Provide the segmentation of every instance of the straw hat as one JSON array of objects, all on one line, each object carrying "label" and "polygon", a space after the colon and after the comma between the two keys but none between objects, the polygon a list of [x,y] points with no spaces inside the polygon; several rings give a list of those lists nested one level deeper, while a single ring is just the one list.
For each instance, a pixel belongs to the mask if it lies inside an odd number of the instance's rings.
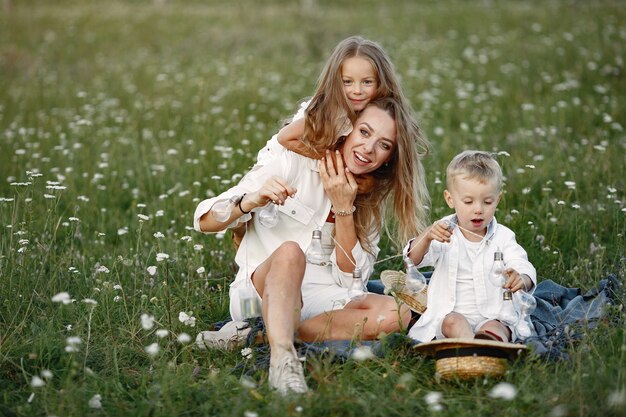
[{"label": "straw hat", "polygon": [[419,314],[423,314],[426,309],[427,303],[427,286],[418,292],[411,291],[405,288],[406,274],[402,271],[386,270],[381,272],[381,281],[387,290],[407,305],[410,309]]},{"label": "straw hat", "polygon": [[526,351],[527,345],[479,339],[457,338],[451,338],[437,340],[426,343],[419,344],[414,347],[417,351],[430,356],[434,356],[436,372],[444,380],[467,379],[486,376],[499,377],[505,373],[507,365],[507,359],[514,359],[522,355]]}]

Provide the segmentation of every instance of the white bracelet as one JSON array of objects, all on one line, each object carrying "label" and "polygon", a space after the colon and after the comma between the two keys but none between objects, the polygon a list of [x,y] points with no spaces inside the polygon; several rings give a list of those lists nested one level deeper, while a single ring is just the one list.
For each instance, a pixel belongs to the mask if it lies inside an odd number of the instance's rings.
[{"label": "white bracelet", "polygon": [[331,206],[331,212],[338,216],[349,216],[351,215],[356,211],[356,207],[353,205],[351,209],[348,211],[339,210],[335,210],[335,208]]}]

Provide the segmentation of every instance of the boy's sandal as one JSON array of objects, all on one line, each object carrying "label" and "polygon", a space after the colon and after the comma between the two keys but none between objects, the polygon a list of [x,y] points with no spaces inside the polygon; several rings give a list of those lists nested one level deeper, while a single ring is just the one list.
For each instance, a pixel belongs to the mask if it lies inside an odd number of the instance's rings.
[{"label": "boy's sandal", "polygon": [[474,338],[477,339],[490,340],[494,341],[505,342],[504,341],[500,336],[495,333],[488,330],[480,330],[475,334]]}]

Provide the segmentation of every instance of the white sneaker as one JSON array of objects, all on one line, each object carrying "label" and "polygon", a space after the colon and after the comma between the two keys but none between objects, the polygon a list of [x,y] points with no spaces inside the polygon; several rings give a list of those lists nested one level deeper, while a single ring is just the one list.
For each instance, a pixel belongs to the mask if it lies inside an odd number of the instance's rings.
[{"label": "white sneaker", "polygon": [[308,387],[305,380],[303,372],[303,367],[300,361],[293,352],[287,351],[278,359],[276,364],[270,363],[269,378],[269,383],[272,388],[277,390],[282,395],[287,395],[291,393],[298,394],[302,394],[308,392]]},{"label": "white sneaker", "polygon": [[227,323],[218,331],[203,331],[198,334],[196,340],[196,346],[200,349],[216,349],[229,350],[243,346],[251,329],[248,322],[242,321],[232,321]]}]

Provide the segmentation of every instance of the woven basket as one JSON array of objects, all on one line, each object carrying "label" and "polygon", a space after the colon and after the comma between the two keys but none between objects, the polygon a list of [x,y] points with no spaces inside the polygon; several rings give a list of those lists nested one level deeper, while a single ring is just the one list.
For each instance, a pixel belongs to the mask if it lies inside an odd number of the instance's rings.
[{"label": "woven basket", "polygon": [[422,314],[425,312],[427,304],[427,291],[428,287],[426,285],[420,292],[412,292],[405,289],[406,274],[402,271],[386,270],[381,272],[381,281],[388,290],[396,297],[406,304],[409,308],[417,313]]}]

